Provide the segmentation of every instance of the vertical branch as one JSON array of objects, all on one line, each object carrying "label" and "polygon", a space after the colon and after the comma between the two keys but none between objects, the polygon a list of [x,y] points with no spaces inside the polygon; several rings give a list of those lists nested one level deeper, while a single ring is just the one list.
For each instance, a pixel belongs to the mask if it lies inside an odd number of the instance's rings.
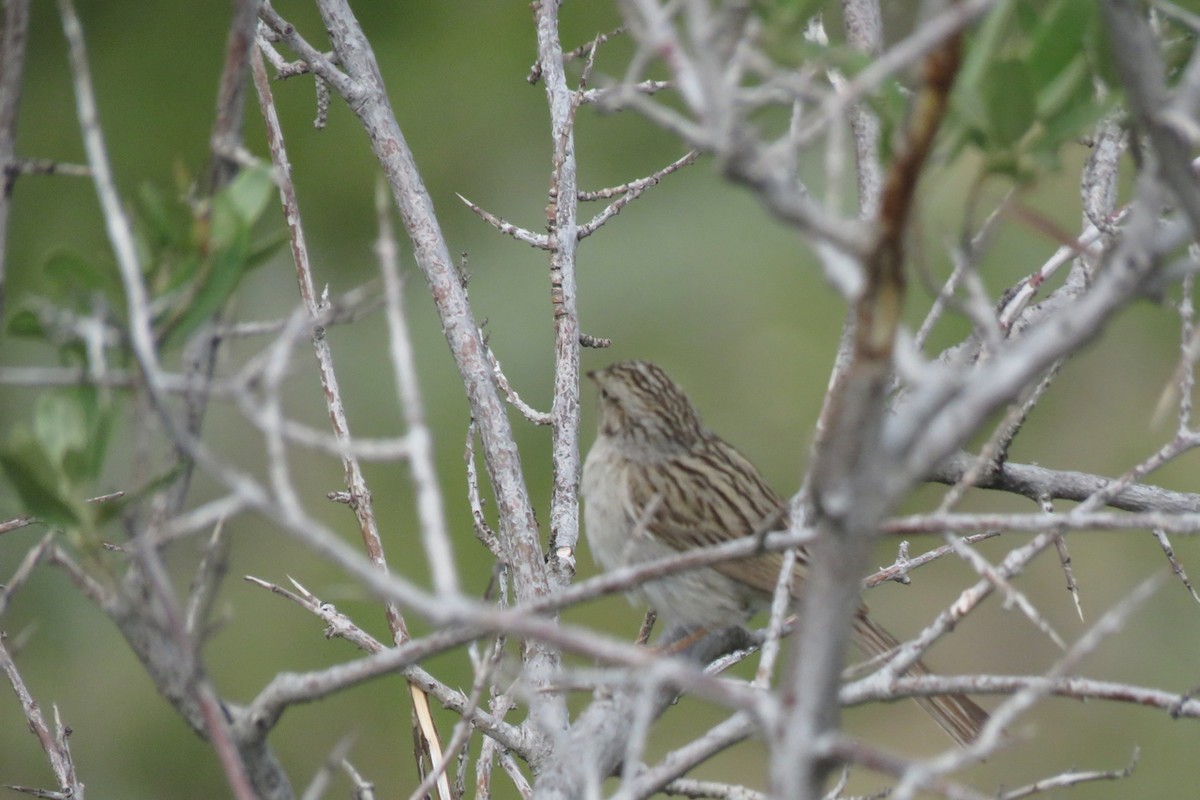
[{"label": "vertical branch", "polygon": [[[360,532],[368,558],[381,572],[388,572],[388,568],[370,494],[360,464],[351,447],[351,435],[332,361],[332,353],[322,327],[314,322],[312,340],[319,367],[320,379],[335,436],[340,443],[347,445],[341,456],[349,495],[349,504],[359,524]],[[324,303],[317,300],[295,188],[291,178],[290,165],[261,53],[255,49],[252,59],[253,78],[267,132],[268,141],[289,232],[300,293],[313,321],[320,317]],[[421,688],[410,682],[408,687],[413,703],[413,713],[418,723],[415,735],[423,739],[434,763],[441,760],[440,741],[429,710],[429,700]],[[392,599],[385,602],[385,613],[393,641],[400,645],[409,639],[409,632],[399,604]],[[445,779],[438,784],[443,800],[450,796]]]},{"label": "vertical branch", "polygon": [[446,521],[443,498],[437,476],[431,435],[425,421],[424,408],[417,380],[415,359],[403,307],[403,281],[399,268],[398,249],[387,211],[386,189],[379,183],[376,194],[376,206],[379,234],[376,248],[383,279],[393,371],[405,419],[410,468],[417,495],[417,511],[420,529],[436,591],[443,596],[455,595],[459,590],[458,577]]},{"label": "vertical branch", "polygon": [[263,795],[263,784],[255,785],[248,768],[253,765],[258,776],[266,759],[244,758],[233,735],[229,708],[221,701],[207,676],[200,654],[201,640],[188,634],[185,615],[179,607],[157,545],[144,536],[134,538],[132,551],[136,567],[125,579],[143,602],[139,605],[129,604],[127,615],[115,620],[128,637],[138,628],[150,628],[161,637],[157,645],[170,649],[159,653],[163,666],[175,673],[181,693],[180,707],[191,706],[202,722],[199,729],[212,744],[235,800],[256,800]]},{"label": "vertical branch", "polygon": [[813,498],[820,534],[812,549],[812,558],[803,593],[800,629],[788,676],[781,689],[781,714],[775,724],[779,751],[772,760],[772,788],[778,796],[819,798],[833,763],[822,751],[839,724],[838,687],[852,618],[859,607],[859,578],[864,572],[880,522],[907,486],[885,480],[892,467],[879,446],[894,344],[905,294],[904,237],[919,177],[943,117],[961,56],[961,34],[953,33],[926,57],[904,144],[886,174],[874,240],[864,260],[866,284],[855,306],[853,355],[843,380],[834,389],[826,437],[818,443],[813,470]]},{"label": "vertical branch", "polygon": [[[413,244],[416,262],[426,279],[450,349],[462,378],[483,445],[485,461],[494,491],[502,537],[507,546],[518,598],[529,601],[547,594],[549,590],[536,521],[506,411],[497,390],[485,347],[467,295],[438,222],[431,200],[387,96],[373,50],[346,0],[319,0],[318,6],[340,64],[350,76],[349,80],[330,79],[330,87],[342,94],[363,125],[395,199],[403,224]],[[324,60],[303,42],[293,28],[264,6],[264,20],[309,61]]]},{"label": "vertical branch", "polygon": [[166,428],[174,434],[178,433],[178,427],[166,406],[152,325],[150,308],[132,228],[116,190],[103,133],[100,127],[81,26],[70,0],[58,0],[68,47],[75,90],[77,113],[80,123],[84,146],[110,242],[117,264],[127,304],[128,333],[134,358],[144,378],[147,391]]},{"label": "vertical branch", "polygon": [[[883,177],[878,151],[880,132],[879,120],[864,102],[852,104],[847,114],[855,150],[859,216],[864,219],[870,219],[878,209]],[[879,0],[842,0],[844,27],[848,43],[856,50],[872,57],[878,57],[883,48],[883,32]],[[831,76],[835,85],[845,89],[845,79],[839,74]]]},{"label": "vertical branch", "polygon": [[[393,371],[406,423],[406,439],[409,445],[409,462],[416,491],[419,527],[436,589],[442,597],[458,593],[458,579],[447,529],[442,497],[434,465],[432,439],[425,424],[424,412],[416,377],[416,368],[403,310],[402,283],[398,265],[398,250],[387,213],[386,192],[380,183],[375,194],[379,231],[377,253],[383,278]],[[432,714],[427,694],[411,681],[409,687],[415,719],[414,732],[419,752],[428,752],[432,777],[441,800],[453,798],[446,773],[446,755],[441,751],[440,739]]]},{"label": "vertical branch", "polygon": [[219,85],[215,120],[210,139],[210,151],[211,159],[206,180],[207,193],[211,194],[226,185],[236,173],[237,167],[236,153],[242,145],[242,134],[246,88],[250,68],[251,52],[254,44],[260,0],[233,0],[233,17],[227,38],[225,60]]},{"label": "vertical branch", "polygon": [[[344,75],[338,73],[266,4],[261,16],[273,30],[311,64],[321,63],[321,74],[343,96],[364,127],[394,197],[403,225],[413,245],[415,260],[426,279],[451,352],[462,379],[474,420],[477,424],[498,513],[500,533],[519,600],[529,602],[550,594],[550,585],[535,517],[512,428],[498,391],[479,326],[472,311],[465,286],[451,256],[431,200],[390,103],[372,47],[346,0],[318,0],[318,7]],[[544,642],[528,640],[524,652],[527,679],[536,688],[548,687],[560,670],[559,651]],[[566,720],[565,702],[558,692],[537,692],[530,717],[540,733],[563,726]]]},{"label": "vertical branch", "polygon": [[577,178],[573,129],[576,104],[567,86],[557,22],[558,1],[539,0],[534,7],[538,41],[538,57],[551,114],[551,131],[554,144],[552,181],[547,216],[551,254],[551,295],[555,332],[555,375],[552,411],[552,444],[553,478],[550,518],[550,557],[551,575],[560,586],[569,583],[574,573],[574,555],[579,533],[578,486],[580,469],[579,442],[579,397],[580,329],[576,305],[575,257],[577,243]]},{"label": "vertical branch", "polygon": [[[63,796],[84,798],[84,785],[79,782],[69,750],[65,745],[65,738],[56,737],[45,721],[38,702],[32,696],[4,643],[0,636],[0,669],[16,694],[23,711],[29,729],[35,736],[48,761],[60,788],[64,790]],[[56,721],[58,717],[57,706],[55,708]],[[60,722],[59,731],[63,730]]]},{"label": "vertical branch", "polygon": [[[316,297],[312,273],[294,185],[291,180],[289,162],[264,65],[260,54],[256,53],[252,60],[254,81],[267,130],[268,142],[279,188],[281,201],[289,228],[291,247],[302,299],[312,319],[321,317],[322,302]],[[348,446],[343,452],[342,461],[350,497],[349,504],[356,517],[368,557],[380,569],[386,571],[387,565],[369,492],[357,458]],[[332,354],[322,327],[314,324],[312,334],[313,344],[318,363],[321,383],[335,436],[340,443],[349,444],[351,437],[336,375],[332,363]],[[398,605],[389,601],[387,608],[389,627],[397,644],[408,639],[407,628]]]},{"label": "vertical branch", "polygon": [[[140,557],[126,577],[140,603],[122,598],[100,603],[152,675],[160,692],[174,704],[188,723],[211,739],[235,798],[262,796],[274,796],[289,789],[274,760],[263,747],[252,753],[236,748],[231,736],[228,711],[203,677],[198,655],[180,617],[170,605],[175,600],[161,571],[156,548],[143,535],[135,539]],[[58,4],[69,54],[77,108],[85,150],[127,302],[128,339],[151,403],[174,443],[189,441],[191,437],[176,421],[168,407],[151,321],[151,312],[131,225],[117,193],[98,116],[81,24],[71,0],[59,0]],[[275,792],[261,791],[269,785]]]},{"label": "vertical branch", "polygon": [[902,308],[905,286],[904,263],[904,237],[912,210],[918,180],[949,101],[949,93],[961,61],[962,34],[956,32],[926,57],[922,71],[922,87],[915,97],[910,126],[904,147],[888,171],[880,201],[878,238],[867,262],[867,284],[864,296],[857,306],[856,358],[866,361],[889,361]]},{"label": "vertical branch", "polygon": [[15,156],[16,127],[21,97],[28,23],[29,0],[7,0],[4,4],[4,24],[0,39],[0,313],[3,313],[8,225],[12,193],[18,171]]},{"label": "vertical branch", "polygon": [[1200,52],[1193,53],[1188,66],[1183,72],[1180,89],[1174,92],[1169,89],[1165,77],[1166,69],[1156,37],[1138,4],[1129,0],[1106,0],[1099,4],[1102,20],[1111,33],[1109,40],[1114,70],[1125,88],[1132,121],[1138,134],[1145,137],[1158,155],[1156,177],[1171,190],[1178,205],[1188,218],[1194,235],[1200,236],[1200,195],[1190,166],[1192,143],[1182,134],[1176,119],[1192,120],[1196,112],[1197,96],[1195,89],[1187,90],[1189,82],[1195,84],[1200,77]]},{"label": "vertical branch", "polygon": [[[234,12],[227,39],[225,60],[219,85],[215,120],[210,139],[210,161],[207,174],[203,180],[203,191],[206,201],[230,182],[237,172],[237,153],[241,149],[246,87],[250,66],[250,55],[254,42],[260,0],[234,0]],[[210,390],[221,340],[203,331],[189,346],[185,354],[190,375],[189,390],[184,396],[186,429],[193,438],[199,436],[208,405]],[[182,468],[171,490],[167,508],[176,513],[182,508],[189,489],[195,465],[182,442],[175,444],[175,456]],[[211,215],[211,204],[205,204],[206,213]]]},{"label": "vertical branch", "polygon": [[[854,146],[858,194],[857,203],[860,219],[871,220],[878,212],[883,178],[878,149],[880,133],[879,119],[863,102],[851,104],[847,114]],[[878,0],[843,0],[844,26],[848,43],[862,53],[876,56],[882,51],[883,37],[881,16]],[[818,440],[825,434],[833,410],[833,400],[836,389],[851,361],[854,338],[854,315],[848,311],[844,321],[838,348],[822,408],[815,427]],[[847,80],[840,71],[830,70],[829,77],[832,85],[839,91],[847,90]]]}]

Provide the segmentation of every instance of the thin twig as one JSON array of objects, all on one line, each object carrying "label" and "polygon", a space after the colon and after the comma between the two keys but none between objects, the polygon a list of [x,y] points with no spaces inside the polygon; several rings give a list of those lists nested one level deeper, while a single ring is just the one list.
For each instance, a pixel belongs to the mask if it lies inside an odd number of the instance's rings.
[{"label": "thin twig", "polygon": [[1179,562],[1172,547],[1165,531],[1160,528],[1154,528],[1152,532],[1159,544],[1170,566],[1173,573],[1181,582],[1193,599],[1200,603],[1200,597],[1183,567]]},{"label": "thin twig", "polygon": [[579,226],[577,234],[579,240],[589,236],[614,217],[627,205],[637,199],[648,189],[656,185],[665,177],[678,170],[695,163],[699,156],[699,151],[691,150],[679,159],[646,177],[620,186],[591,193],[578,192],[579,201],[607,199],[619,193],[619,197],[586,223]]},{"label": "thin twig", "polygon": [[[252,59],[252,70],[277,179],[281,202],[288,225],[301,298],[313,319],[317,318],[325,302],[317,299],[296,192],[290,176],[288,156],[261,54],[256,50]],[[370,493],[360,463],[351,453],[341,458],[353,510],[367,555],[380,571],[387,572],[388,567]],[[318,361],[320,380],[335,435],[340,441],[351,442],[352,438],[332,361],[332,351],[320,328],[313,327],[313,345]],[[420,688],[410,683],[408,687],[415,713],[421,723],[420,734],[435,759],[441,758],[440,741],[429,710],[428,698]],[[394,642],[400,644],[409,639],[408,628],[399,604],[388,600],[385,604],[385,614]],[[286,461],[283,453],[277,451],[270,462],[274,471],[280,471]],[[441,800],[450,800],[449,784],[444,779],[438,786]],[[422,522],[429,522],[434,515],[427,507],[422,513]],[[419,402],[405,393],[405,399],[415,404]],[[407,412],[412,420],[413,406],[407,405]],[[276,480],[277,492],[283,486]],[[397,333],[393,330],[393,348]],[[441,545],[447,544],[443,535]],[[299,505],[298,497],[292,503]]]},{"label": "thin twig", "polygon": [[57,734],[51,731],[43,717],[38,703],[30,693],[4,643],[4,637],[0,635],[0,668],[16,694],[31,732],[35,735],[49,763],[58,784],[65,791],[65,796],[83,798],[85,786],[77,779],[74,763],[66,743],[64,729],[59,718],[57,705],[54,709],[57,726]]},{"label": "thin twig", "polygon": [[903,800],[911,798],[916,790],[933,776],[943,775],[996,751],[1003,741],[1005,729],[1010,728],[1020,714],[1025,712],[1050,690],[1053,681],[1066,675],[1104,640],[1122,628],[1131,613],[1150,597],[1162,582],[1162,575],[1157,575],[1145,580],[1120,602],[1102,616],[1092,628],[1080,638],[1058,662],[1045,672],[1041,682],[1029,685],[1011,696],[991,713],[991,717],[983,727],[977,740],[958,751],[950,751],[927,761],[913,764],[896,787],[895,796]]},{"label": "thin twig", "polygon": [[553,425],[553,414],[539,411],[526,403],[512,386],[504,372],[497,357],[489,345],[485,341],[486,357],[490,365],[497,387],[502,391],[509,402],[516,409],[528,420],[537,425]]},{"label": "thin twig", "polygon": [[510,223],[492,214],[460,194],[455,193],[458,198],[479,217],[502,233],[510,236],[517,240],[539,249],[547,250],[551,248],[550,238],[544,234],[538,234]]},{"label": "thin twig", "polygon": [[[1056,531],[1054,541],[1062,571],[1066,580],[1067,588],[1072,597],[1077,614],[1081,622],[1085,620],[1079,591],[1066,541],[1066,537],[1062,531]],[[1049,514],[1054,513],[1053,502],[1048,498],[1044,498],[1039,504],[1043,512]]]},{"label": "thin twig", "polygon": [[[42,522],[36,515],[23,515],[0,523],[0,535],[32,525]],[[85,502],[92,504],[98,504],[118,500],[125,496],[125,492],[120,491],[110,493],[90,498]]]},{"label": "thin twig", "polygon": [[301,795],[299,800],[322,800],[329,788],[334,774],[345,760],[355,740],[354,735],[348,734],[339,739],[328,755],[322,762]]},{"label": "thin twig", "polygon": [[498,561],[503,562],[503,553],[502,546],[495,532],[488,523],[483,510],[483,499],[479,490],[478,470],[475,463],[474,446],[476,434],[474,419],[468,425],[464,455],[466,466],[468,502],[471,509],[475,535],[482,542]]},{"label": "thin twig", "polygon": [[30,1],[26,0],[13,0],[4,4],[3,28],[0,32],[0,315],[4,311],[8,232],[8,224],[12,202],[13,186],[18,175],[23,174],[15,155],[15,148],[27,43]]},{"label": "thin twig", "polygon": [[424,407],[418,385],[414,352],[403,308],[403,283],[398,266],[398,249],[388,214],[388,197],[383,183],[376,186],[376,207],[379,232],[377,251],[383,278],[389,334],[389,341],[397,392],[403,407],[407,431],[405,437],[409,445],[409,463],[417,496],[417,511],[420,531],[436,589],[441,595],[458,592],[458,577],[448,531],[443,500],[434,461],[432,436],[425,419]]},{"label": "thin twig", "polygon": [[998,796],[998,800],[1018,800],[1055,789],[1071,787],[1090,782],[1118,780],[1132,776],[1140,755],[1139,749],[1135,748],[1129,762],[1124,768],[1117,770],[1095,770],[1089,771],[1071,770],[1046,778],[1040,779],[1024,786],[1004,793]]}]

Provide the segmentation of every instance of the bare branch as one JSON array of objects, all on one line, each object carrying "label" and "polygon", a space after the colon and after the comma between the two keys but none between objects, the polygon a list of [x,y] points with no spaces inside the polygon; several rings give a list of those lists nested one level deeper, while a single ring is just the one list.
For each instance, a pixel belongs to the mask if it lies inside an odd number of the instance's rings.
[{"label": "bare branch", "polygon": [[227,40],[225,61],[219,85],[216,116],[210,140],[211,160],[207,181],[207,190],[210,194],[226,185],[236,172],[238,164],[236,153],[243,147],[242,132],[246,86],[250,68],[250,55],[255,43],[260,0],[237,0],[234,5],[234,13]]},{"label": "bare branch", "polygon": [[[1093,496],[1103,488],[1112,484],[1113,479],[1084,472],[1056,470],[1037,465],[1007,462],[976,477],[974,487],[1016,493],[1035,501],[1040,498],[1061,499],[1081,502]],[[1159,487],[1134,483],[1120,487],[1116,493],[1105,497],[1105,504],[1119,509],[1136,512],[1187,513],[1200,513],[1200,494],[1169,491]],[[975,458],[963,452],[942,460],[927,477],[929,481],[952,484],[957,483]]]},{"label": "bare branch", "polygon": [[960,751],[950,752],[918,764],[913,764],[896,788],[896,796],[909,799],[915,790],[926,783],[930,776],[946,774],[995,751],[1002,743],[1005,729],[1049,691],[1055,680],[1068,673],[1105,638],[1113,634],[1123,626],[1130,613],[1148,598],[1162,582],[1160,575],[1146,580],[1109,611],[1082,637],[1076,642],[1057,664],[1050,668],[1040,680],[1019,690],[993,711],[978,740]]},{"label": "bare branch", "polygon": [[609,220],[619,214],[622,208],[637,199],[649,188],[656,185],[667,175],[695,162],[699,155],[697,151],[693,150],[671,164],[644,178],[620,186],[593,192],[579,192],[579,201],[607,199],[620,194],[621,196],[588,222],[580,226],[577,235],[581,239],[591,235]]},{"label": "bare branch", "polygon": [[5,282],[8,242],[8,225],[13,187],[17,175],[21,174],[15,154],[16,131],[22,90],[30,4],[28,0],[14,0],[5,4],[3,29],[0,33],[0,312],[4,311],[5,295]]},{"label": "bare branch", "polygon": [[1133,772],[1139,757],[1139,751],[1135,748],[1128,765],[1121,770],[1090,771],[1069,770],[1058,775],[1042,779],[1000,795],[1000,800],[1018,800],[1053,789],[1071,787],[1084,783],[1100,781],[1117,780],[1129,777]]},{"label": "bare branch", "polygon": [[339,70],[332,59],[327,57],[313,47],[301,36],[293,25],[285,21],[273,8],[269,0],[263,0],[260,12],[260,17],[267,27],[280,41],[285,43],[303,58],[306,67],[332,86],[338,93],[349,101],[356,97],[361,90],[358,84],[345,73]]},{"label": "bare branch", "polygon": [[458,578],[448,532],[443,500],[434,463],[432,436],[426,424],[424,409],[418,385],[413,349],[403,309],[403,282],[399,272],[397,247],[387,212],[387,202],[384,187],[380,182],[375,193],[379,232],[377,251],[383,275],[392,360],[398,395],[403,407],[407,429],[406,436],[411,452],[409,460],[417,493],[417,508],[421,533],[436,589],[441,595],[458,592]]},{"label": "bare branch", "polygon": [[[555,336],[553,396],[551,414],[551,452],[552,472],[547,569],[551,587],[557,589],[568,585],[575,576],[575,553],[579,536],[580,416],[580,327],[577,304],[576,251],[581,234],[578,219],[578,181],[574,129],[578,100],[567,84],[558,26],[559,3],[554,0],[539,0],[532,5],[538,44],[538,58],[550,113],[553,146],[551,183],[546,214],[549,229],[550,259],[550,295]],[[541,707],[543,729],[556,730],[567,723],[567,711],[563,705]],[[584,80],[594,62],[598,41],[591,50]]]},{"label": "bare branch", "polygon": [[525,403],[509,381],[489,343],[485,339],[486,357],[490,365],[497,386],[511,404],[528,420],[537,425],[551,425],[553,421],[553,414],[540,411]]},{"label": "bare branch", "polygon": [[[379,670],[360,661],[361,669],[357,674],[347,670],[323,673],[321,679],[307,686],[300,680],[289,680],[269,689],[277,695],[285,695],[273,700],[260,697],[255,706],[264,718],[277,718],[287,705],[315,701],[332,692],[394,669],[402,672],[409,680],[437,698],[444,706],[469,718],[473,726],[495,738],[506,746],[528,757],[528,742],[520,729],[484,712],[469,697],[437,680],[423,669],[413,666],[421,657],[408,659],[389,655],[387,661],[397,663]],[[246,580],[294,602],[326,623],[325,637],[346,639],[368,654],[383,654],[391,651],[329,603],[322,601],[293,579],[295,592],[251,576],[246,576]],[[461,643],[455,636],[424,642],[430,653],[442,652],[437,647],[444,645],[447,649]]]},{"label": "bare branch", "polygon": [[492,214],[460,194],[455,195],[478,216],[500,232],[539,249],[547,250],[551,248],[550,237],[544,234],[538,234],[510,223]]},{"label": "bare branch", "polygon": [[4,643],[4,637],[0,636],[0,669],[17,695],[30,729],[36,737],[49,763],[64,797],[84,798],[84,786],[78,779],[73,761],[66,740],[67,730],[60,720],[57,705],[54,709],[56,729],[53,733],[45,722],[38,704],[29,691],[22,678]]},{"label": "bare branch", "polygon": [[[1194,236],[1200,236],[1200,199],[1190,167],[1190,148],[1186,126],[1180,122],[1194,118],[1200,96],[1186,92],[1187,80],[1180,84],[1179,92],[1169,92],[1166,85],[1164,65],[1153,33],[1137,5],[1129,0],[1105,0],[1100,6],[1102,16],[1109,31],[1116,70],[1126,89],[1128,101],[1138,129],[1147,136],[1158,157],[1154,166],[1163,184],[1169,187],[1177,203],[1188,219]],[[1192,53],[1192,70],[1200,70],[1200,54]]]},{"label": "bare branch", "polygon": [[[549,585],[533,512],[520,468],[521,460],[484,354],[485,348],[465,290],[451,258],[427,192],[391,108],[373,51],[345,0],[322,0],[319,6],[338,59],[347,76],[318,71],[347,102],[365,128],[392,191],[406,230],[413,241],[416,260],[430,287],[452,355],[458,367],[483,441],[484,455],[497,500],[502,539],[508,549],[518,594],[524,600],[547,594]],[[309,61],[317,55],[264,6],[264,19]],[[556,657],[535,647],[529,654],[535,663],[544,659],[551,670]]]}]

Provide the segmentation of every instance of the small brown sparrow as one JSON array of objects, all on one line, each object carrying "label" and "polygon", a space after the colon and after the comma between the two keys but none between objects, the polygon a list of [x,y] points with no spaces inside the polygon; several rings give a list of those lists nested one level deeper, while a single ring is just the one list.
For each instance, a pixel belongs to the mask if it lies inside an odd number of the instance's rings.
[{"label": "small brown sparrow", "polygon": [[[588,374],[599,388],[599,434],[586,459],[581,483],[586,537],[595,559],[606,571],[641,564],[695,548],[756,534],[772,514],[780,518],[779,530],[787,526],[786,506],[747,459],[705,426],[687,396],[658,366],[642,361],[625,361]],[[770,603],[783,558],[779,553],[764,553],[754,557],[672,574],[647,582],[630,596],[647,601],[663,619],[693,629],[710,629],[743,623]],[[917,702],[961,745],[973,740],[988,717],[984,710],[964,695],[917,697]],[[893,650],[900,643],[869,616],[862,605],[855,621],[855,641],[871,657]],[[796,562],[794,588],[803,580],[807,565],[803,549]],[[920,661],[909,670],[910,674],[929,673]]]}]

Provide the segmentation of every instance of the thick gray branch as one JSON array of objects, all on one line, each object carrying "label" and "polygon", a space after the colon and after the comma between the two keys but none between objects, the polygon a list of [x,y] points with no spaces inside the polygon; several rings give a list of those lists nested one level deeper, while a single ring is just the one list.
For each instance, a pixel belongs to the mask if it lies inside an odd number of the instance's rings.
[{"label": "thick gray branch", "polygon": [[[1046,498],[1082,502],[1109,484],[1111,479],[1099,475],[1069,470],[1056,470],[1030,464],[1005,463],[980,475],[973,483],[975,487],[1019,494],[1036,501]],[[1200,513],[1200,494],[1172,491],[1157,486],[1140,484],[1127,487],[1108,502],[1109,506],[1133,512]],[[962,479],[974,462],[974,456],[963,451],[941,461],[927,477],[930,481],[952,485]]]}]

